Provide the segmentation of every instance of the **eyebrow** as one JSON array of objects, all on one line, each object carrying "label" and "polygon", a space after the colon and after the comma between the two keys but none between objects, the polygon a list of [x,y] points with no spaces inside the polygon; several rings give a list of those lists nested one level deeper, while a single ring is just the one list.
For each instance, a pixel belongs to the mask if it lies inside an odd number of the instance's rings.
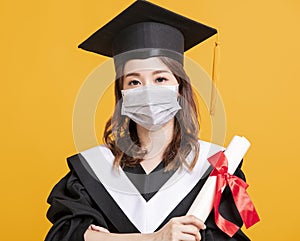
[{"label": "eyebrow", "polygon": [[141,75],[138,73],[131,72],[133,73],[129,73],[125,75],[125,79],[127,77],[133,76],[137,76],[137,77]]},{"label": "eyebrow", "polygon": [[[167,70],[157,70],[153,72],[152,75],[154,75],[162,73],[169,73],[170,75],[171,72]],[[131,73],[129,73],[125,75],[125,79],[127,77],[134,76],[138,77],[142,74],[134,72],[133,72]]]}]

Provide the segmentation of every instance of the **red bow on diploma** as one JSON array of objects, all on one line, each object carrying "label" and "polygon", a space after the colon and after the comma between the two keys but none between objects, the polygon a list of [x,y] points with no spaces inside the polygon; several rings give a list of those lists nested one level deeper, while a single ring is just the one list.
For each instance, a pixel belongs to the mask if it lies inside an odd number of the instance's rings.
[{"label": "red bow on diploma", "polygon": [[216,185],[216,190],[214,202],[215,221],[217,225],[220,229],[231,237],[238,231],[239,227],[233,223],[223,218],[219,212],[219,206],[223,189],[228,185],[232,193],[235,204],[245,225],[246,228],[249,228],[260,220],[253,204],[249,196],[246,191],[248,184],[238,177],[228,173],[228,162],[225,155],[221,150],[208,159],[214,168],[210,176],[217,176]]}]

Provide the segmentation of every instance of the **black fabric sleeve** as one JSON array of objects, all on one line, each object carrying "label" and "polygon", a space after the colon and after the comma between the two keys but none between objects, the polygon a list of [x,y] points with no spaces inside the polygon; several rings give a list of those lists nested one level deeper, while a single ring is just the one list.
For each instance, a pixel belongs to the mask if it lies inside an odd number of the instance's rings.
[{"label": "black fabric sleeve", "polygon": [[46,237],[45,241],[84,241],[84,234],[89,225],[93,223],[93,224],[108,228],[101,210],[97,209],[84,187],[74,172],[75,171],[71,171],[55,185],[48,198],[47,202],[51,205],[47,213],[47,217],[53,225]]},{"label": "black fabric sleeve", "polygon": [[[230,237],[218,228],[215,223],[214,214],[214,209],[210,214],[205,223],[207,227],[205,230],[201,231],[202,241],[250,241],[250,239],[239,229],[236,234],[232,237]],[[231,191],[227,186],[223,191],[219,208],[219,211],[223,217],[241,227],[244,224],[237,209],[234,202]],[[245,176],[241,169],[242,161],[240,165],[237,169],[234,174],[238,177],[246,181]]]}]

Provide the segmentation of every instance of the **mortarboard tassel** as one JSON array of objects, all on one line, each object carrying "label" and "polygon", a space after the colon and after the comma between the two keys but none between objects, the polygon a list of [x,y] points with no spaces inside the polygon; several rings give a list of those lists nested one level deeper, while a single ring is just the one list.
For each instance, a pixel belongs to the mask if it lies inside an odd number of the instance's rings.
[{"label": "mortarboard tassel", "polygon": [[220,43],[218,39],[218,34],[217,32],[216,39],[214,49],[213,61],[212,72],[212,86],[211,93],[210,110],[210,114],[212,117],[215,113],[216,104],[217,98],[217,91],[216,86],[217,82],[219,79],[219,70],[220,52]]}]

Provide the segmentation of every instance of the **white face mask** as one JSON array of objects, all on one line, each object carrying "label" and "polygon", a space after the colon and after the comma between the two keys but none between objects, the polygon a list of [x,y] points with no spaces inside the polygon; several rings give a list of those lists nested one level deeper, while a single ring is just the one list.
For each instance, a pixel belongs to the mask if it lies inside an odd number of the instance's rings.
[{"label": "white face mask", "polygon": [[170,121],[181,108],[177,100],[178,96],[178,85],[166,86],[147,86],[130,89],[121,91],[123,96],[123,102],[121,112],[122,115],[125,115],[138,124],[149,130],[154,131],[159,129],[165,124]]}]

